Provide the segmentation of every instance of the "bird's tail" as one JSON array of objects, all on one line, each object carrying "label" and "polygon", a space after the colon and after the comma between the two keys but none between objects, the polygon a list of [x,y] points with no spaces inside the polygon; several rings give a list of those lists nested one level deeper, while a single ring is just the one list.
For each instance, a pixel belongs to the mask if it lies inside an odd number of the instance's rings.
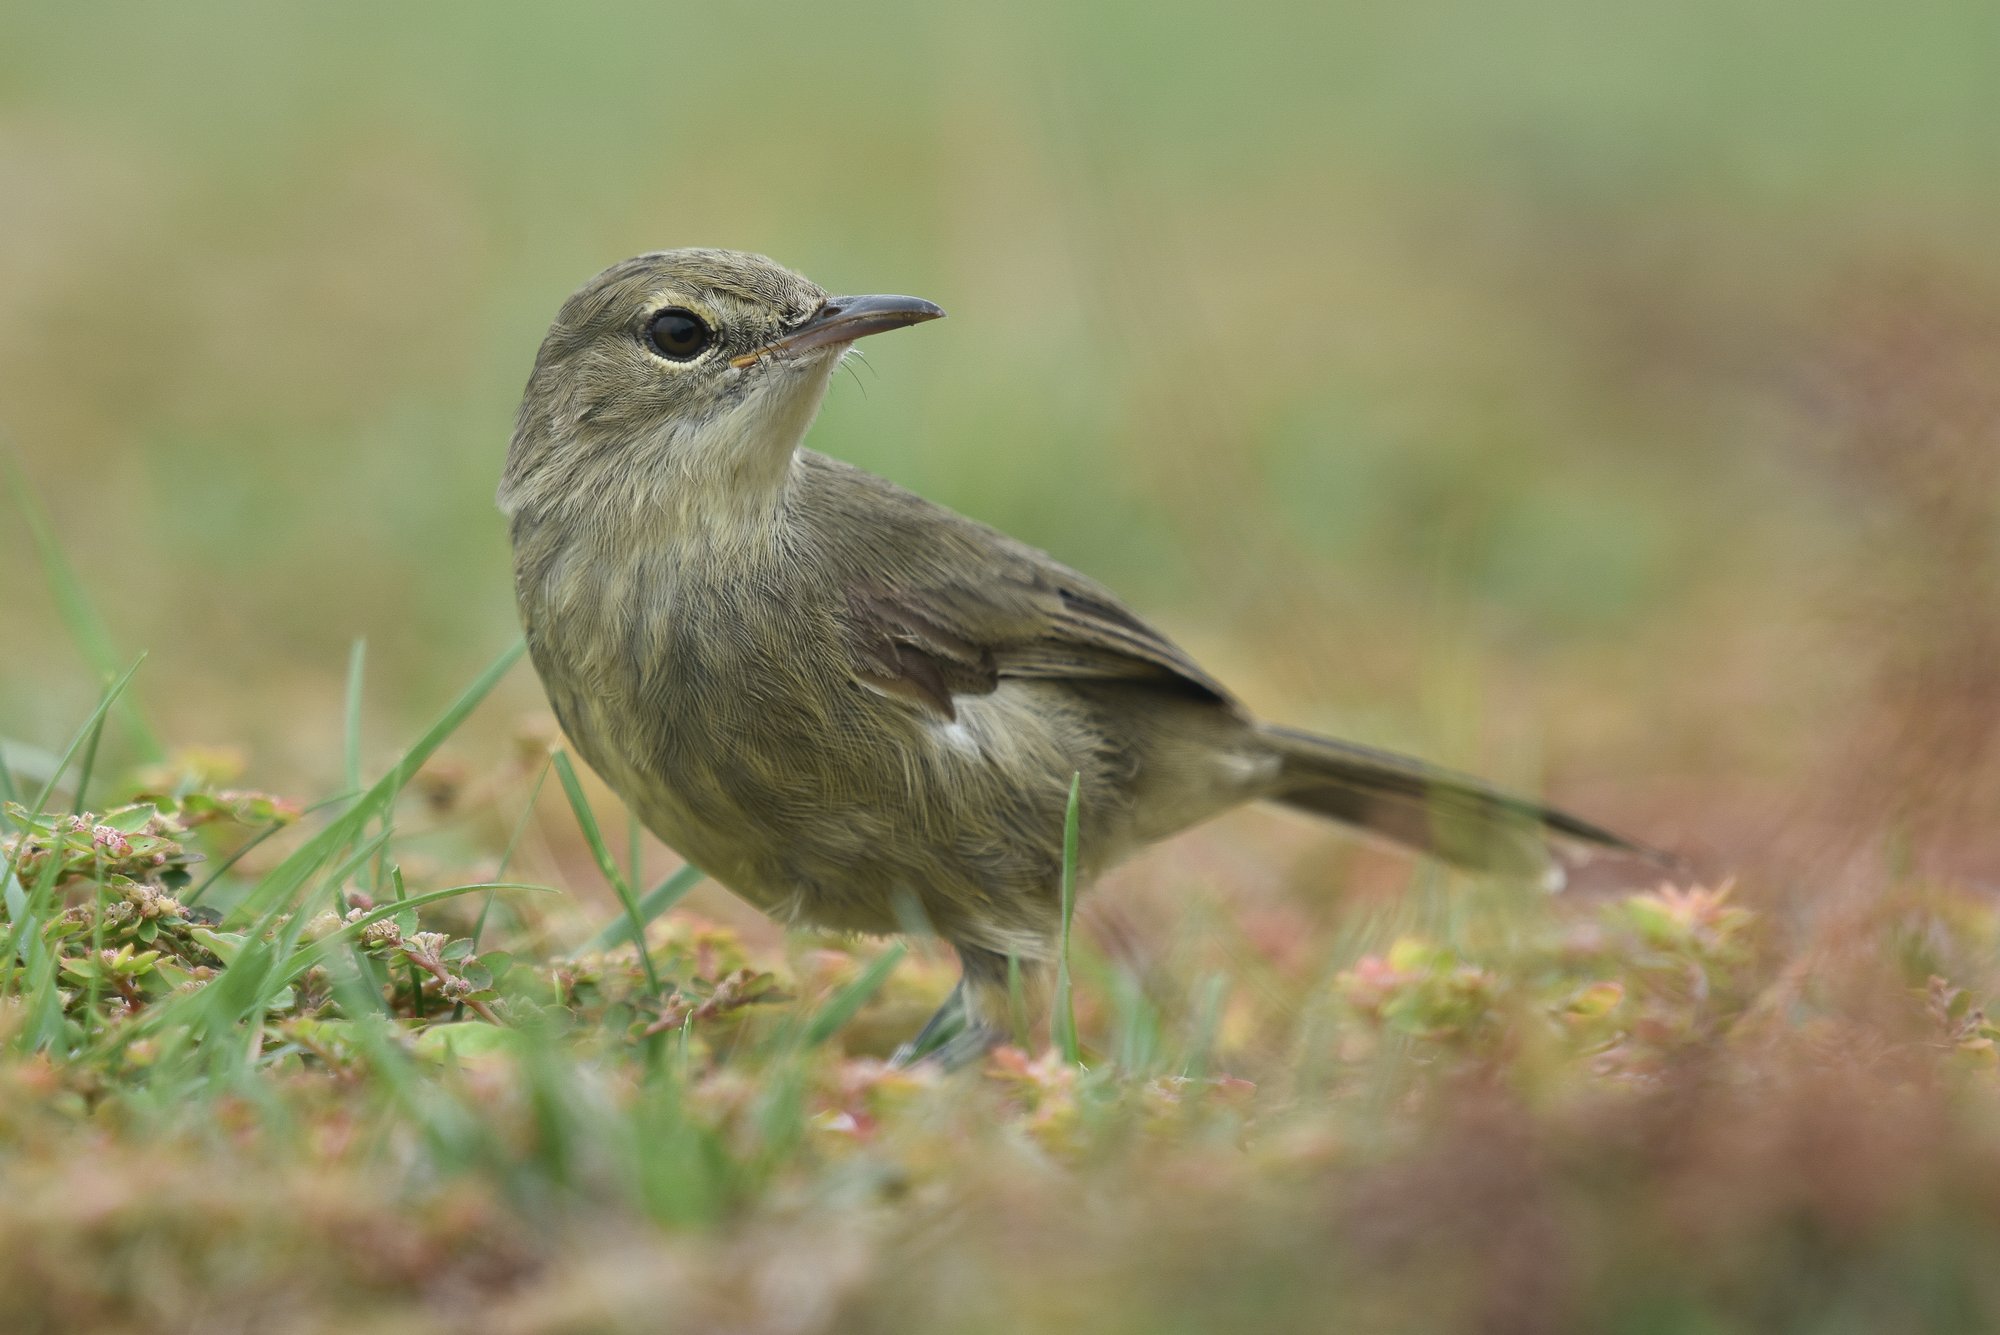
[{"label": "bird's tail", "polygon": [[1561,811],[1501,791],[1478,780],[1402,756],[1282,727],[1262,725],[1259,731],[1281,757],[1280,775],[1272,799],[1337,821],[1469,869],[1545,876],[1560,869],[1549,847],[1554,840],[1617,851],[1673,868],[1679,860]]}]

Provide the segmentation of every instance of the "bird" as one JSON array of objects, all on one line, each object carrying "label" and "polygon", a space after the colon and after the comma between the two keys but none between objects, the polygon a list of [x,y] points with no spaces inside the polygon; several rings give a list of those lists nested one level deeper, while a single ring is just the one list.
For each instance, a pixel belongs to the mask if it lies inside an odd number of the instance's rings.
[{"label": "bird", "polygon": [[906,295],[837,296],[761,254],[683,247],[638,255],[604,269],[564,302],[539,347],[518,413],[496,498],[510,531],[515,592],[530,654],[557,719],[577,751],[652,833],[711,878],[785,926],[876,936],[928,931],[951,945],[961,965],[957,987],[900,1056],[966,1064],[1007,1038],[1013,988],[1045,989],[1062,930],[1066,818],[1075,820],[1074,886],[1084,887],[1130,853],[1246,802],[1275,801],[1468,869],[1538,875],[1558,866],[1554,846],[1667,856],[1570,814],[1419,760],[1256,719],[1228,688],[1104,587],[1038,549],[803,444],[837,366],[858,339],[942,318],[938,305]]}]

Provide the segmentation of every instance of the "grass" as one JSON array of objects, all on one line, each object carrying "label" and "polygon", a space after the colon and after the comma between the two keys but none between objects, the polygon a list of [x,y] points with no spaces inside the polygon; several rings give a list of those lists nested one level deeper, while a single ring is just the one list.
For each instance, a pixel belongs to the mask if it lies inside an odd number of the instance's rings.
[{"label": "grass", "polygon": [[[773,1329],[806,1301],[817,1329],[1031,1329],[1066,1313],[1096,1329],[1296,1328],[1685,1330],[1980,1329],[2000,1308],[1984,1249],[2000,1238],[2000,1199],[1971,1184],[2000,1156],[2000,1032],[1983,1009],[1999,983],[2000,915],[1984,895],[1907,876],[1886,881],[1863,917],[1792,942],[1729,888],[1669,887],[1577,902],[1466,884],[1439,937],[1415,929],[1421,914],[1358,914],[1277,973],[1213,971],[1178,998],[1071,937],[1073,870],[1065,875],[1065,945],[1050,1049],[1001,1048],[982,1071],[896,1070],[882,1057],[946,987],[947,967],[903,948],[834,943],[778,954],[673,907],[699,874],[682,868],[641,901],[605,845],[579,773],[555,753],[567,813],[621,909],[602,927],[567,897],[406,863],[401,828],[423,804],[412,784],[518,658],[510,648],[364,791],[311,806],[237,788],[190,756],[99,783],[93,811],[52,804],[132,678],[109,687],[32,799],[10,778],[0,1006],[0,1089],[5,1089],[0,1265],[18,1330],[178,1328],[245,1319],[295,1325],[641,1329],[659,1309]],[[499,853],[508,867],[550,765],[540,763],[485,795]],[[201,906],[182,900],[204,855],[223,861]],[[467,906],[482,897],[507,904],[502,931]]]},{"label": "grass", "polygon": [[633,942],[650,989],[656,996],[661,990],[661,982],[644,937],[646,919],[627,878],[619,869],[609,850],[574,769],[566,753],[558,750],[553,756],[553,764],[580,828],[605,880],[614,890],[626,914],[627,938]]},{"label": "grass", "polygon": [[1080,777],[1073,774],[1066,804],[1062,836],[1062,859],[1060,885],[1061,923],[1051,1017],[1051,1040],[1053,1046],[1069,1064],[1077,1064],[1081,1056],[1074,1012],[1071,971],[1071,954],[1077,886]]}]

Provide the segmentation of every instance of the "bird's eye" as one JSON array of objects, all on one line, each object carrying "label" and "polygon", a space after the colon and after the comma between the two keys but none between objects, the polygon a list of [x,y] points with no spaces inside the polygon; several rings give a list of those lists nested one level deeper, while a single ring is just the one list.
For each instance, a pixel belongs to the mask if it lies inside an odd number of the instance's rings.
[{"label": "bird's eye", "polygon": [[708,325],[691,311],[676,307],[662,310],[655,314],[647,325],[646,340],[660,356],[677,361],[689,361],[699,355],[710,343],[712,334]]}]

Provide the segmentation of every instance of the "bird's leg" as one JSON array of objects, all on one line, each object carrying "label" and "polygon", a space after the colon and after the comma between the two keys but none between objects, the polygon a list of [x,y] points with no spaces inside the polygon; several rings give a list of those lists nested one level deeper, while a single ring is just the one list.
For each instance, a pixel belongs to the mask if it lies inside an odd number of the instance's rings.
[{"label": "bird's leg", "polygon": [[977,947],[958,945],[963,976],[950,995],[913,1040],[898,1050],[892,1060],[895,1065],[908,1065],[920,1060],[933,1060],[951,1070],[977,1060],[1009,1037],[1010,973],[1008,956]]},{"label": "bird's leg", "polygon": [[958,1036],[967,1026],[964,995],[965,983],[963,976],[938,1009],[926,1022],[915,1037],[898,1048],[891,1059],[892,1065],[907,1066],[929,1055]]}]

